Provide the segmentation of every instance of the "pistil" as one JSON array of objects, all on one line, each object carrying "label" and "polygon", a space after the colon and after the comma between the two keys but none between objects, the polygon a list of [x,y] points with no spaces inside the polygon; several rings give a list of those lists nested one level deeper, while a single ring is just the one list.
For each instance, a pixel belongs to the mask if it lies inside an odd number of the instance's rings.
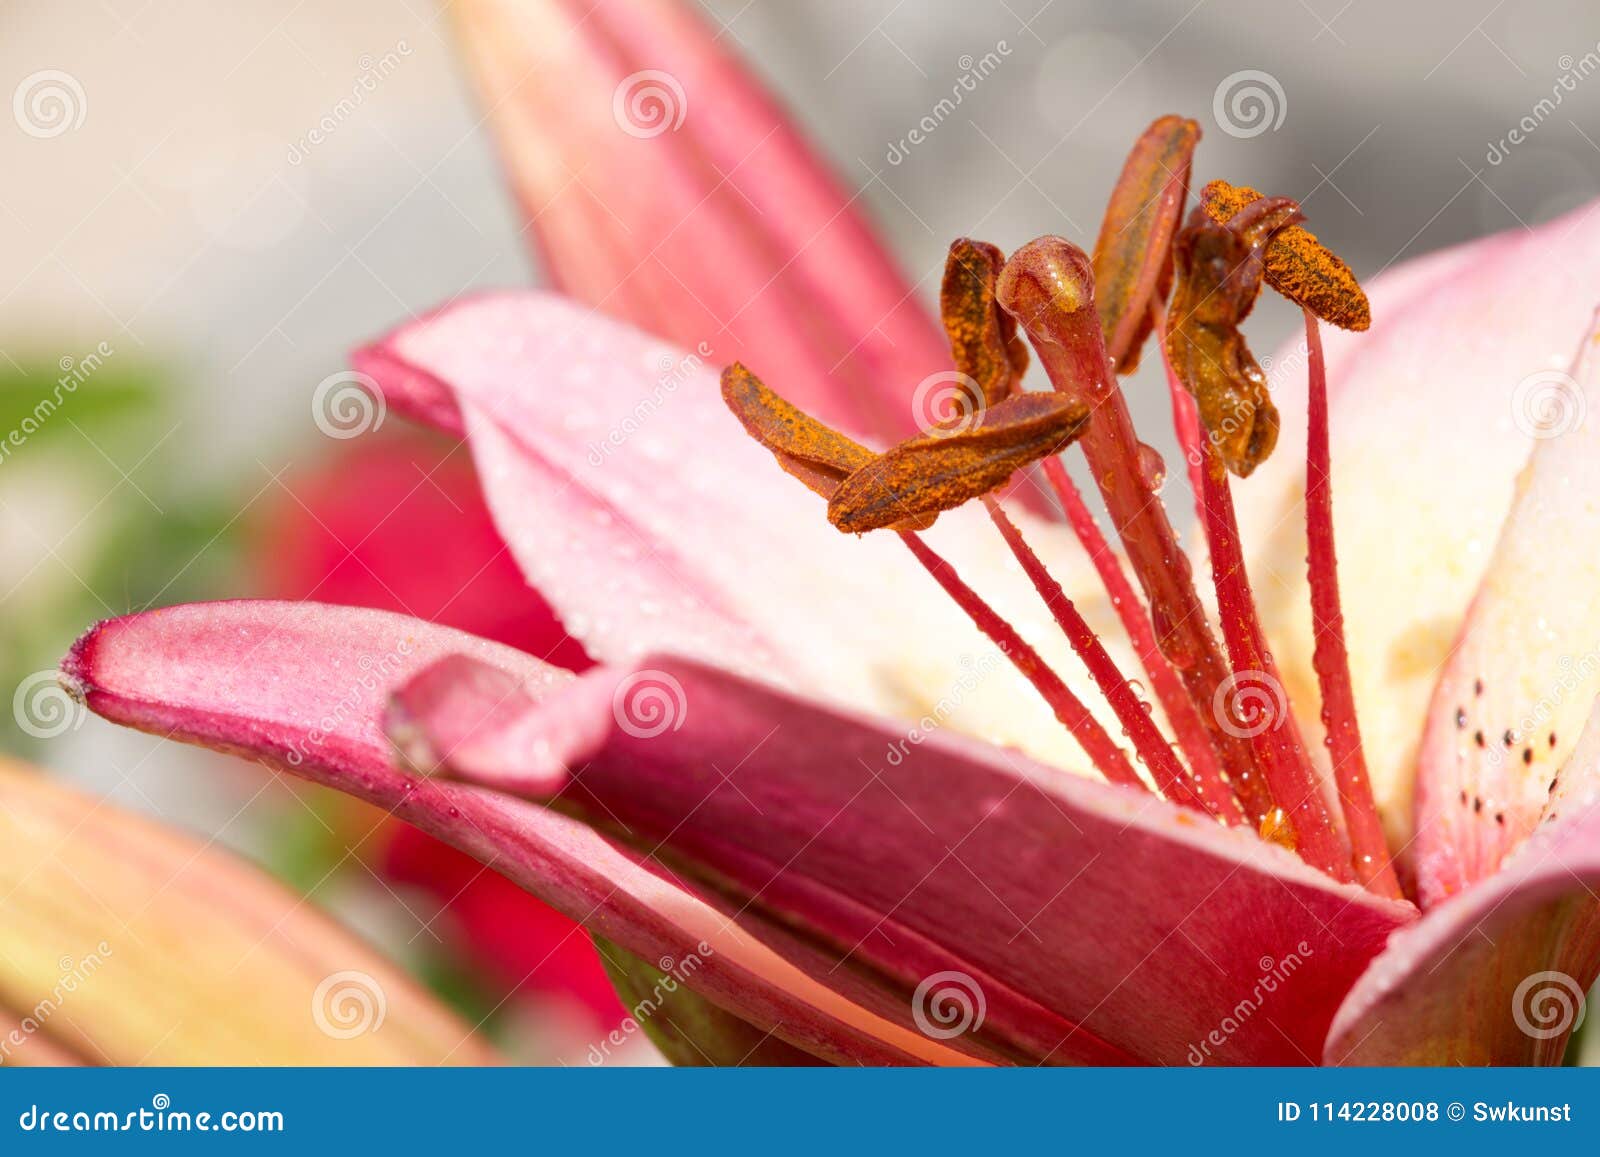
[{"label": "pistil", "polygon": [[1090,419],[1080,440],[1091,470],[1135,574],[1143,587],[1159,647],[1181,676],[1222,757],[1224,768],[1250,819],[1259,825],[1274,805],[1259,777],[1251,775],[1255,759],[1249,744],[1227,731],[1210,706],[1227,676],[1227,665],[1209,628],[1193,582],[1191,568],[1156,492],[1147,466],[1153,453],[1136,438],[1123,396],[1110,373],[1100,325],[1093,303],[1092,275],[1083,252],[1060,237],[1042,237],[1012,255],[998,286],[999,302],[1025,330],[1056,391],[1090,405]]}]

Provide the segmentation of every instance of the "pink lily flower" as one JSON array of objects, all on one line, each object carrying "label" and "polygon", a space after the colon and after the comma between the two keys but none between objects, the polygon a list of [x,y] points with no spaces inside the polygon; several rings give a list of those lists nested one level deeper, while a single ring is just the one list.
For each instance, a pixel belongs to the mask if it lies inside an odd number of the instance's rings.
[{"label": "pink lily flower", "polygon": [[[519,189],[567,290],[696,348],[689,352],[554,293],[506,292],[453,303],[356,353],[394,410],[467,437],[496,523],[526,577],[600,665],[576,676],[502,644],[392,613],[300,603],[234,602],[168,608],[97,624],[64,660],[64,682],[110,721],[263,759],[372,802],[482,860],[614,945],[638,1021],[683,1063],[1506,1063],[1559,1061],[1600,963],[1599,723],[1590,723],[1600,619],[1588,573],[1600,431],[1581,411],[1597,397],[1600,229],[1590,208],[1528,234],[1494,238],[1400,267],[1373,285],[1370,333],[1321,339],[1308,313],[1306,350],[1266,383],[1236,333],[1263,277],[1315,311],[1353,321],[1294,278],[1307,249],[1293,204],[1266,198],[1179,226],[1196,130],[1173,117],[1156,123],[1130,156],[1093,263],[1060,239],[1040,239],[1006,261],[966,242],[946,275],[946,349],[832,185],[744,74],[685,15],[650,4],[472,4],[466,25]],[[1160,471],[1132,434],[1113,368],[1128,369],[1152,327],[1181,380],[1174,408],[1198,484],[1219,613],[1208,618],[1156,491]],[[606,137],[620,83],[650,68],[673,77],[689,108],[680,126],[620,144],[654,151],[648,170]],[[916,380],[950,372],[953,352],[966,410],[880,455],[815,420],[893,439]],[[1055,452],[1076,439],[1089,457],[1126,558],[1085,525]],[[1069,527],[1013,509],[1012,472],[1037,461],[1064,507]],[[1019,326],[1050,376],[1053,393],[1016,394]],[[1234,494],[1222,465],[1243,476],[1297,427],[1308,436],[1304,466],[1281,451]],[[630,233],[662,240],[640,263],[621,257],[605,209]],[[1126,678],[1138,662],[1161,709],[1146,714]],[[743,369],[713,373],[734,355],[773,372],[774,394]],[[1104,606],[1074,602],[1093,574],[1109,588]],[[1307,539],[1283,531],[1305,494]],[[535,43],[563,64],[527,69]],[[1329,460],[1340,464],[1334,525]]]}]

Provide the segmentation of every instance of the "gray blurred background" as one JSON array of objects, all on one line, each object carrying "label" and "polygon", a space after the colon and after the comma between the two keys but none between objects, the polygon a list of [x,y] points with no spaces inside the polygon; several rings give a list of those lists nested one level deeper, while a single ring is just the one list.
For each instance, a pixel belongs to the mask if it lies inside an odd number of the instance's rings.
[{"label": "gray blurred background", "polygon": [[[260,507],[285,503],[284,474],[336,449],[312,422],[311,393],[357,342],[466,289],[537,281],[478,112],[453,55],[448,18],[428,0],[300,0],[8,0],[0,10],[0,174],[0,400],[4,430],[64,371],[94,363],[93,381],[27,450],[0,461],[0,688],[46,672],[87,621],[135,607],[236,590],[236,537]],[[1316,231],[1366,278],[1399,260],[1488,232],[1532,226],[1600,193],[1600,14],[1592,0],[1279,0],[703,0],[707,17],[780,93],[862,200],[930,301],[949,238],[975,234],[1009,249],[1037,234],[1060,231],[1088,246],[1128,144],[1155,115],[1181,111],[1204,125],[1197,179],[1220,176],[1301,199]],[[119,800],[266,856],[273,822],[296,808],[225,776],[192,774],[203,754],[81,719],[59,733],[3,743]],[[360,902],[371,881],[323,886],[312,872],[315,896],[402,952],[419,937],[420,913]],[[382,73],[359,106],[310,150],[306,134],[374,70]],[[1256,350],[1268,352],[1299,315],[1265,301],[1250,330]],[[1165,428],[1165,391],[1134,388],[1134,402]],[[909,134],[927,116],[939,123],[919,144]],[[935,113],[959,86],[960,107]]]},{"label": "gray blurred background", "polygon": [[[513,237],[513,211],[452,51],[447,19],[426,0],[349,0],[333,5],[277,0],[11,0],[0,19],[0,96],[47,69],[75,82],[73,126],[47,138],[0,127],[0,349],[8,358],[87,351],[102,340],[181,370],[188,412],[172,439],[200,473],[259,458],[263,482],[308,434],[307,394],[355,340],[471,286],[522,283],[537,276]],[[1600,191],[1600,79],[1578,74],[1600,49],[1600,15],[1591,1],[1305,0],[705,0],[704,11],[780,92],[864,200],[914,277],[937,268],[950,236],[976,232],[1007,248],[1046,230],[1092,239],[1110,182],[1134,133],[1159,112],[1184,111],[1206,126],[1198,175],[1223,175],[1303,199],[1316,229],[1365,276],[1399,259],[1488,231],[1536,224]],[[1249,69],[1273,77],[1271,124],[1219,129],[1214,105],[1221,81]],[[400,64],[328,139],[296,164],[294,146],[373,61],[393,52]],[[953,114],[896,166],[887,153],[971,68],[1004,43],[1006,54]],[[1538,126],[1493,165],[1492,147],[1529,116]],[[1560,105],[1535,111],[1555,91]]]}]

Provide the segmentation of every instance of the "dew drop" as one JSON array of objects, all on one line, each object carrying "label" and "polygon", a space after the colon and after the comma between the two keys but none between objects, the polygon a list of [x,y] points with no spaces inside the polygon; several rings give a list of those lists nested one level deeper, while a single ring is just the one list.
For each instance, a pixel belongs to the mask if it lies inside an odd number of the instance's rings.
[{"label": "dew drop", "polygon": [[1147,444],[1140,443],[1137,452],[1137,464],[1141,479],[1151,491],[1159,491],[1166,481],[1166,466],[1159,452]]}]

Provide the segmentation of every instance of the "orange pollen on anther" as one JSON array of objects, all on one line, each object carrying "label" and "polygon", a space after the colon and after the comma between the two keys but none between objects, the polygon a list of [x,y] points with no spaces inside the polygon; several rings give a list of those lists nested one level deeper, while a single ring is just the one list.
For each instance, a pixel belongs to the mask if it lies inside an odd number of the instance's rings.
[{"label": "orange pollen on anther", "polygon": [[936,514],[961,505],[1005,484],[1017,471],[1039,459],[1057,453],[1082,433],[1089,416],[1085,404],[1056,393],[1017,394],[970,417],[963,416],[933,427],[929,432],[896,445],[844,480],[829,501],[828,519],[839,531],[859,533],[893,525],[907,518]]},{"label": "orange pollen on anther", "polygon": [[[1308,309],[1324,321],[1347,330],[1366,331],[1371,321],[1369,301],[1349,266],[1301,225],[1294,224],[1275,231],[1265,250],[1265,279],[1269,285],[1283,296]],[[1224,226],[1244,208],[1264,196],[1254,189],[1214,179],[1203,188],[1200,201],[1210,218]]]},{"label": "orange pollen on anther", "polygon": [[977,387],[968,401],[973,409],[1000,403],[1015,390],[1030,361],[1026,346],[1017,333],[1015,321],[997,306],[994,294],[995,283],[1004,264],[1004,255],[994,245],[961,237],[950,245],[941,288],[941,317],[958,371]]}]

